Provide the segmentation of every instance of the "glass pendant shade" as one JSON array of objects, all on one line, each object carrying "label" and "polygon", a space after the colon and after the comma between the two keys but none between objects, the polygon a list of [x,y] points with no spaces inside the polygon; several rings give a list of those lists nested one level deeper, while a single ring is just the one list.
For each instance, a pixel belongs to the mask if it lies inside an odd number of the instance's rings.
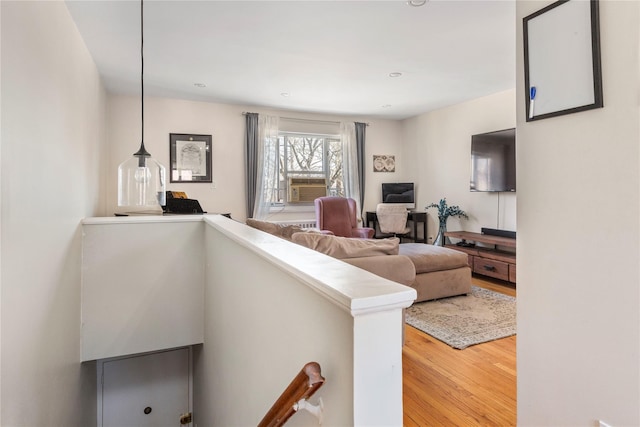
[{"label": "glass pendant shade", "polygon": [[162,206],[166,205],[166,170],[164,166],[154,159],[144,149],[143,145],[140,151],[134,154],[133,157],[120,164],[118,168],[118,205],[122,211],[129,213],[142,213],[157,214],[162,212]]}]

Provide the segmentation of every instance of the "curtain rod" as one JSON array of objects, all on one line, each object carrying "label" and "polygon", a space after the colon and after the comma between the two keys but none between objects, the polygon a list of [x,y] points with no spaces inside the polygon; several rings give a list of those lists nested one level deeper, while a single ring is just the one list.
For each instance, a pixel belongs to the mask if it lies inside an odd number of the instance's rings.
[{"label": "curtain rod", "polygon": [[[296,121],[312,122],[319,123],[338,124],[342,123],[339,121],[334,121],[320,120],[310,119],[298,118],[279,116],[280,119]],[[248,112],[244,112],[243,110],[242,115],[246,115],[250,113]],[[366,127],[367,126],[371,125],[369,123],[365,123]]]}]

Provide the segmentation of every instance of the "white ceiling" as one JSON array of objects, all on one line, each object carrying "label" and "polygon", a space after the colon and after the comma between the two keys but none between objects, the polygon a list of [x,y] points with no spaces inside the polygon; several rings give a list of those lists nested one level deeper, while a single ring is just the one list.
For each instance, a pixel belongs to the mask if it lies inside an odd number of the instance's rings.
[{"label": "white ceiling", "polygon": [[[333,114],[401,119],[515,87],[515,0],[431,0],[421,7],[409,6],[405,0],[381,1],[148,1],[144,2],[144,85],[145,95]],[[109,91],[126,94],[140,94],[140,3],[136,1],[66,1],[67,5]],[[389,77],[394,72],[403,73],[400,77]],[[205,88],[195,87],[196,83],[206,84]]]}]

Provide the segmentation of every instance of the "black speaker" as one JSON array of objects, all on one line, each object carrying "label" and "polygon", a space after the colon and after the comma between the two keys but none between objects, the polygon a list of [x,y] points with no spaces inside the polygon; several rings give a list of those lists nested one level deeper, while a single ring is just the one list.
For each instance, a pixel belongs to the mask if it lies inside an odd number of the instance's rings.
[{"label": "black speaker", "polygon": [[516,237],[516,232],[514,231],[502,230],[498,229],[484,228],[485,227],[481,228],[481,233],[483,234],[495,236],[515,239]]}]

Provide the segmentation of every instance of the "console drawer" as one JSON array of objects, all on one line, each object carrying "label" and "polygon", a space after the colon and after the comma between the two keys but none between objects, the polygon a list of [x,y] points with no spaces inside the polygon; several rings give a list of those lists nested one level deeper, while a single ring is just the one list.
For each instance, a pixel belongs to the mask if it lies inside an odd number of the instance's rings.
[{"label": "console drawer", "polygon": [[491,259],[484,258],[476,256],[473,261],[473,271],[476,273],[488,276],[507,281],[509,280],[509,264],[507,263]]}]

